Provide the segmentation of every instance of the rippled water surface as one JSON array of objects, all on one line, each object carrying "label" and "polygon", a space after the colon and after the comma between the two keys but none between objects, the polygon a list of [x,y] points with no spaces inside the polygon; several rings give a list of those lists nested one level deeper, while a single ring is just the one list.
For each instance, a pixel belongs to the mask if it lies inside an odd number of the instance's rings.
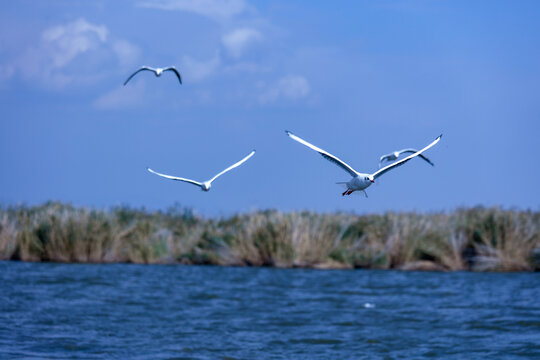
[{"label": "rippled water surface", "polygon": [[433,273],[359,270],[355,271],[209,267],[149,265],[88,265],[0,262],[0,358],[96,359],[358,359],[431,358],[470,359],[475,358],[540,359],[540,273]]}]

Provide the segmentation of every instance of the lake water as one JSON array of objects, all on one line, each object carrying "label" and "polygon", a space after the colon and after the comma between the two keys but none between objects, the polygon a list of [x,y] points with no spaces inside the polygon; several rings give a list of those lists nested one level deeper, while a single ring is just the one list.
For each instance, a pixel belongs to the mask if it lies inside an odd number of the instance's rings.
[{"label": "lake water", "polygon": [[90,265],[0,262],[0,359],[55,359],[366,359],[427,358],[463,359],[540,359],[540,273],[432,273],[364,270],[320,270],[152,265]]}]

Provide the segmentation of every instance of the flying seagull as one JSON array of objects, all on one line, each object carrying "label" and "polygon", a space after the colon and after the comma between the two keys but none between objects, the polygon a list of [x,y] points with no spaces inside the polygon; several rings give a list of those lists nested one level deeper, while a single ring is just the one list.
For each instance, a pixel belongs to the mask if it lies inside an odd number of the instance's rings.
[{"label": "flying seagull", "polygon": [[[381,168],[383,162],[386,161],[392,161],[397,159],[401,154],[406,153],[414,153],[418,152],[418,150],[410,148],[408,149],[404,149],[387,154],[384,155],[380,157],[379,164],[379,168]],[[427,162],[431,165],[434,166],[434,165],[428,158],[421,154],[418,154],[418,156]]]},{"label": "flying seagull", "polygon": [[145,70],[154,72],[156,77],[157,77],[161,76],[164,71],[171,71],[175,73],[180,83],[181,84],[182,84],[182,80],[180,74],[175,67],[157,68],[152,68],[147,66],[143,66],[129,76],[129,78],[124,82],[124,86],[129,82],[131,78],[135,76],[138,73]]},{"label": "flying seagull", "polygon": [[379,177],[390,170],[394,168],[402,165],[411,159],[417,156],[432,147],[440,141],[442,134],[439,136],[431,143],[422,149],[410,155],[371,174],[357,172],[349,165],[337,157],[291,133],[290,131],[286,131],[287,135],[296,141],[316,151],[326,159],[338,165],[352,176],[351,180],[347,182],[340,182],[340,184],[346,184],[347,190],[341,194],[342,196],[351,194],[355,191],[363,191],[367,198],[365,190],[368,187]]},{"label": "flying seagull", "polygon": [[253,150],[252,152],[241,160],[222,171],[209,180],[208,181],[200,182],[194,180],[178,177],[168,175],[159,173],[147,167],[147,170],[152,173],[165,178],[173,180],[186,182],[200,187],[204,191],[209,191],[211,187],[212,182],[220,176],[229,171],[239,166],[249,159],[249,158],[253,156],[256,150]]}]

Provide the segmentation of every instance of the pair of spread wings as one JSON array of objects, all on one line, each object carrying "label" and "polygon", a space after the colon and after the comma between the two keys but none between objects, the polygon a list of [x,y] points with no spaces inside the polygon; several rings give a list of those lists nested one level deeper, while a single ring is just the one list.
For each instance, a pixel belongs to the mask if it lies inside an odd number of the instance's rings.
[{"label": "pair of spread wings", "polygon": [[[245,162],[256,153],[254,149],[253,151],[241,160],[230,166],[216,175],[204,183],[211,183],[220,176],[233,169],[239,166]],[[147,168],[148,171],[162,177],[173,180],[186,182],[201,187],[203,186],[203,182],[199,182],[194,180],[159,173],[149,168]]]},{"label": "pair of spread wings", "polygon": [[[152,68],[147,66],[143,66],[140,68],[128,77],[128,79],[124,82],[124,86],[138,73],[142,71],[151,71],[158,75],[158,69]],[[175,67],[169,67],[161,69],[162,72],[167,71],[172,71],[177,77],[180,83],[181,84],[182,84],[182,80],[180,74]]]},{"label": "pair of spread wings", "polygon": [[[355,177],[361,174],[355,170],[349,165],[337,157],[314,145],[295,135],[289,131],[286,131],[287,135],[296,141],[316,151],[326,159],[334,163],[339,166],[350,174],[351,176]],[[379,177],[390,170],[394,168],[402,165],[413,158],[420,155],[425,151],[432,147],[440,141],[442,134],[431,143],[422,149],[396,162],[386,166],[373,173],[369,175],[375,179]]]}]

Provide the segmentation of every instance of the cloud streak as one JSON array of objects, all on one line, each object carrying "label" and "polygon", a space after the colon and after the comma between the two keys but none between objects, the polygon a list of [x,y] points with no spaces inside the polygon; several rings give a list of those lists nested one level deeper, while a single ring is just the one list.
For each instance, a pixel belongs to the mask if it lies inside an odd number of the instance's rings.
[{"label": "cloud streak", "polygon": [[[259,97],[259,101],[263,104],[271,103],[280,100],[278,99],[297,100],[307,97],[311,90],[309,83],[303,76],[295,75],[289,75],[281,78],[275,83],[266,88]],[[265,84],[260,84],[261,89],[265,87]]]},{"label": "cloud streak", "polygon": [[139,58],[140,54],[140,49],[136,46],[125,40],[117,40],[112,44],[112,48],[118,59],[120,65],[124,66],[133,64],[135,59]]},{"label": "cloud streak", "polygon": [[50,65],[54,68],[59,68],[63,67],[73,60],[75,57],[88,51],[96,48],[107,41],[108,31],[106,27],[102,25],[94,25],[81,18],[74,22],[49,28],[42,33],[42,48],[51,62]]},{"label": "cloud streak", "polygon": [[224,46],[231,56],[237,58],[241,57],[247,48],[254,43],[262,40],[262,36],[260,32],[254,29],[248,28],[240,28],[226,34],[222,37],[222,42]]},{"label": "cloud streak", "polygon": [[155,0],[140,2],[138,5],[142,7],[166,10],[170,10],[190,12],[216,20],[228,19],[243,12],[248,8],[244,0]]},{"label": "cloud streak", "polygon": [[130,64],[140,55],[138,47],[124,40],[111,38],[108,28],[104,25],[90,23],[82,17],[71,22],[50,27],[41,32],[36,44],[23,48],[21,52],[6,63],[0,65],[0,80],[10,78],[18,74],[28,81],[36,82],[46,87],[59,89],[74,83],[92,83],[105,76],[111,67]]},{"label": "cloud streak", "polygon": [[193,58],[185,55],[182,59],[182,72],[184,73],[187,80],[195,81],[200,81],[205,79],[213,75],[218,71],[221,64],[221,59],[218,52],[214,57],[207,61],[199,61]]}]

